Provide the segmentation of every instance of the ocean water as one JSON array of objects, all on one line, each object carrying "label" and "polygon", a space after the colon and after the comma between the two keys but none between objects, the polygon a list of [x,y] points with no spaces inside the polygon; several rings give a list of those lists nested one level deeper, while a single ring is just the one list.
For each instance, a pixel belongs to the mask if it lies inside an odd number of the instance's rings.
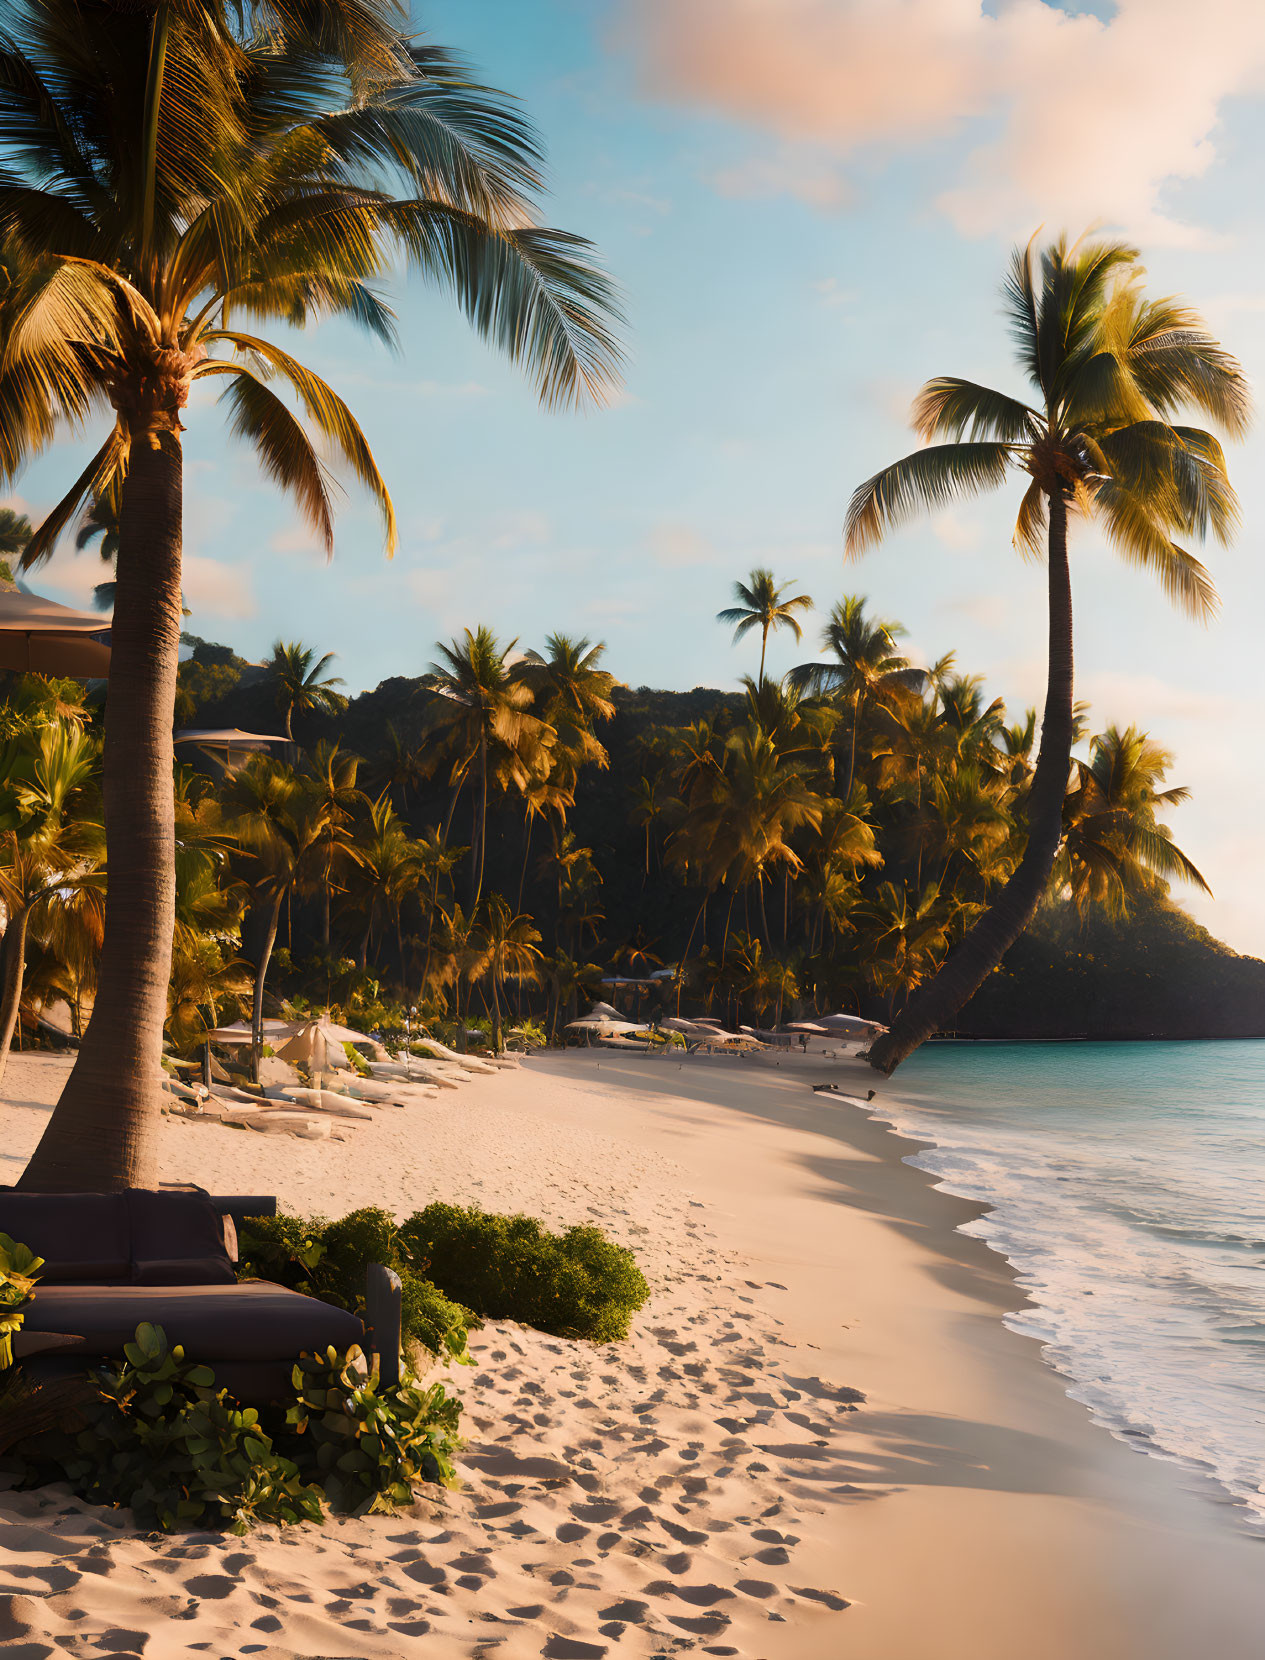
[{"label": "ocean water", "polygon": [[936,1144],[908,1161],[936,1174],[944,1188],[995,1207],[966,1228],[1009,1258],[1034,1303],[1007,1322],[1042,1341],[1046,1356],[1097,1421],[1133,1445],[1211,1475],[1237,1500],[1242,1521],[1265,1530],[1265,1046],[1262,1042],[943,1044],[927,1046],[904,1065],[872,1106],[899,1130]]}]

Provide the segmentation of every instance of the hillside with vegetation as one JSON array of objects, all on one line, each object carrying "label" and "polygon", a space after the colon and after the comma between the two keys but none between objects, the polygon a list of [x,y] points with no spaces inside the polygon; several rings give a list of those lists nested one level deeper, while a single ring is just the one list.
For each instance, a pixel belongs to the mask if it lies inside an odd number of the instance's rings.
[{"label": "hillside with vegetation", "polygon": [[[1021,856],[1036,734],[1034,712],[1015,717],[951,657],[924,669],[901,655],[899,624],[873,618],[855,596],[834,606],[815,657],[780,682],[748,678],[743,691],[631,689],[615,680],[599,647],[557,636],[524,653],[478,628],[436,651],[432,672],[345,698],[330,659],[291,645],[261,666],[191,635],[180,673],[178,724],[294,734],[295,741],[225,777],[210,757],[182,746],[182,810],[218,848],[203,874],[224,910],[208,936],[178,941],[175,977],[189,978],[169,1035],[187,1044],[202,1021],[248,1004],[258,963],[267,957],[265,1007],[296,998],[391,1022],[408,1006],[438,1021],[531,1019],[552,1034],[600,992],[604,975],[638,979],[680,965],[653,988],[616,988],[613,996],[633,1013],[678,1006],[758,1023],[834,1006],[887,1018],[951,951]],[[1167,782],[1173,758],[1138,728],[1097,732],[1082,705],[1056,872],[1036,922],[960,1016],[958,1032],[988,1036],[1227,1036],[1265,1033],[1265,964],[1229,951],[1179,909],[1168,886],[1203,882],[1163,819],[1186,793]]]},{"label": "hillside with vegetation", "polygon": [[[192,1051],[207,1029],[226,1020],[329,1005],[356,1023],[401,1030],[407,1016],[451,1032],[472,1021],[498,1031],[521,1022],[552,1037],[599,995],[640,1016],[677,1008],[758,1024],[837,1007],[887,1019],[947,957],[1022,855],[1037,722],[1031,710],[1016,719],[951,657],[924,669],[901,655],[899,624],[873,618],[855,596],[833,607],[817,655],[781,681],[747,679],[742,691],[633,689],[614,680],[600,646],[552,635],[539,651],[512,651],[481,627],[437,649],[432,671],[346,698],[330,655],[290,642],[256,665],[224,646],[187,635],[175,714],[179,729],[235,728],[288,740],[247,758],[181,743],[177,771],[177,924],[166,1037],[177,1050]],[[1163,819],[1186,793],[1167,782],[1173,759],[1138,728],[1093,733],[1083,706],[1055,877],[1035,923],[963,1012],[955,1030],[977,1036],[1199,1037],[1265,1034],[1265,963],[1230,952],[1178,908],[1168,885],[1203,881]],[[101,832],[98,704],[73,683],[11,676],[3,711],[6,940],[0,1042],[64,1003],[78,1032],[93,1001],[107,871]]]}]

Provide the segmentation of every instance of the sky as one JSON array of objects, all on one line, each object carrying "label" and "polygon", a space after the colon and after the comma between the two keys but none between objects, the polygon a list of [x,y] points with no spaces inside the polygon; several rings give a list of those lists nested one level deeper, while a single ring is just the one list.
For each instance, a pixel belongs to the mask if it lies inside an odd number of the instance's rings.
[{"label": "sky", "polygon": [[[758,663],[758,636],[735,647],[714,614],[730,602],[730,584],[760,563],[816,600],[803,645],[782,633],[769,646],[770,673],[812,656],[828,610],[846,592],[866,595],[873,614],[904,624],[906,654],[927,663],[950,650],[1017,714],[1041,699],[1045,673],[1044,574],[1010,546],[1020,485],[910,525],[855,564],[844,565],[841,524],[853,488],[915,445],[906,416],[915,389],[931,374],[958,374],[1022,394],[997,294],[1010,246],[1037,231],[1119,230],[1141,247],[1153,290],[1189,296],[1259,387],[1265,362],[1265,226],[1260,209],[1265,132],[1265,9],[1254,0],[1129,0],[1081,9],[1026,0],[494,0],[413,0],[417,27],[468,56],[483,80],[519,97],[547,139],[551,179],[542,219],[593,239],[620,286],[628,320],[626,385],[610,407],[582,414],[544,414],[525,380],[477,340],[447,297],[404,279],[393,290],[403,349],[397,358],[338,324],[309,333],[297,348],[357,412],[397,502],[402,542],[387,562],[374,510],[351,489],[343,504],[332,563],[225,430],[211,398],[197,394],[188,414],[185,590],[191,630],[259,659],[279,635],[334,651],[349,693],[428,668],[436,641],[483,622],[526,647],[557,630],[607,642],[607,667],[629,685],[730,687]],[[1207,628],[1173,611],[1149,576],[1124,565],[1085,527],[1072,540],[1079,697],[1090,700],[1092,725],[1138,723],[1175,754],[1169,780],[1193,791],[1170,822],[1217,896],[1181,895],[1195,915],[1236,949],[1265,955],[1262,619],[1265,615],[1265,422],[1229,455],[1244,519],[1234,546],[1207,550],[1224,605]],[[83,463],[67,441],[30,467],[15,495],[33,517],[57,499]],[[63,548],[39,579],[39,589],[80,604],[102,575],[97,557]]]}]

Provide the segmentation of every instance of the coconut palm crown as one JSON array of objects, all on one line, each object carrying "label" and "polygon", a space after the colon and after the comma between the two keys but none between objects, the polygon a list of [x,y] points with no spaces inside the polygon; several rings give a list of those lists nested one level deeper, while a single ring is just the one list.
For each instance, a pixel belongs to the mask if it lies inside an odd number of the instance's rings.
[{"label": "coconut palm crown", "polygon": [[475,83],[444,50],[409,36],[407,9],[388,0],[217,4],[217,0],[14,0],[0,31],[0,477],[7,480],[66,427],[93,432],[96,453],[26,548],[27,564],[46,556],[87,500],[117,505],[119,538],[104,783],[110,881],[99,996],[74,1071],[23,1181],[34,1188],[141,1185],[154,1181],[160,1052],[171,946],[174,854],[171,733],[180,624],[182,445],[186,408],[216,388],[231,432],[254,448],[265,474],[289,493],[320,542],[333,550],[333,510],[327,456],[350,472],[379,504],[388,551],[396,535],[391,497],[363,431],[341,397],[288,350],[288,331],[331,316],[348,318],[392,346],[395,324],[379,284],[405,264],[449,291],[479,332],[525,369],[550,407],[601,399],[617,379],[613,290],[581,238],[537,224],[541,153],[531,127],[509,100]]},{"label": "coconut palm crown", "polygon": [[795,615],[796,611],[811,610],[814,603],[809,595],[787,595],[795,582],[776,584],[772,571],[766,568],[752,569],[746,582],[737,581],[732,585],[735,605],[718,613],[717,621],[734,626],[734,643],[758,626],[761,631],[761,654],[758,679],[763,680],[769,633],[783,627],[791,630],[797,642],[802,639],[802,629]]},{"label": "coconut palm crown", "polygon": [[1124,559],[1152,571],[1169,597],[1194,617],[1207,618],[1217,601],[1206,567],[1182,544],[1190,538],[1229,541],[1239,518],[1220,443],[1210,431],[1177,423],[1191,409],[1232,437],[1243,434],[1251,404],[1242,370],[1185,302],[1145,297],[1138,250],[1115,240],[1069,244],[1064,237],[1037,253],[1032,243],[1014,253],[1004,289],[1005,310],[1021,367],[1036,394],[1032,403],[960,378],[940,377],[927,382],[913,402],[912,424],[927,446],[880,471],[855,491],[847,513],[846,552],[855,557],[917,511],[938,509],[1001,484],[1014,472],[1027,479],[1013,539],[1021,553],[1048,558],[1049,674],[1041,743],[1029,801],[1027,848],[1014,874],[935,977],[915,993],[891,1029],[870,1050],[871,1063],[888,1074],[919,1043],[952,1020],[1033,917],[1058,851],[1074,733],[1072,609],[1067,543],[1069,518],[1090,519]]}]

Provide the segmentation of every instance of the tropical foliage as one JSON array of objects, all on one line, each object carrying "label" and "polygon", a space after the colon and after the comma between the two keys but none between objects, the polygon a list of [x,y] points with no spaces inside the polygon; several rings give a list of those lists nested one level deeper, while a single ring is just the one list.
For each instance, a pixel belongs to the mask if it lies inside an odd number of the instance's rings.
[{"label": "tropical foliage", "polygon": [[[924,671],[899,653],[900,624],[872,619],[863,597],[847,596],[828,609],[817,658],[779,681],[749,679],[741,693],[631,693],[600,666],[602,645],[552,636],[543,652],[514,652],[487,627],[470,628],[426,675],[298,714],[290,760],[258,754],[226,771],[206,756],[176,769],[176,927],[165,1036],[176,1053],[195,1054],[213,1027],[249,1014],[261,1056],[264,1015],[332,1007],[352,1024],[404,1037],[404,1009],[451,1039],[479,1024],[495,1046],[530,1020],[553,1039],[595,998],[614,998],[633,1015],[687,1006],[759,1025],[827,1005],[890,1018],[942,967],[1023,860],[1034,775],[1035,711],[1017,718],[950,657]],[[25,1043],[38,1036],[45,1013],[77,1031],[94,996],[108,863],[100,842],[98,714],[67,686],[27,677],[12,682],[0,719],[0,891],[8,915],[1,1003]],[[1171,882],[1207,887],[1165,820],[1187,793],[1167,783],[1173,757],[1138,727],[1091,732],[1078,705],[1076,751],[1065,774],[1058,855],[1043,894],[1042,917],[1126,918],[1152,914]],[[275,698],[274,682],[231,653],[200,642],[180,673],[199,721],[256,726]],[[207,681],[211,656],[225,672]]]},{"label": "tropical foliage", "polygon": [[[8,9],[0,50],[0,340],[0,477],[11,479],[62,431],[88,428],[96,452],[24,548],[27,565],[44,558],[85,509],[108,538],[116,534],[111,694],[104,729],[104,824],[116,885],[128,898],[107,911],[97,1001],[71,1080],[23,1179],[29,1186],[153,1182],[159,1057],[173,924],[172,735],[181,608],[183,449],[186,420],[204,413],[203,394],[216,391],[231,433],[252,447],[266,476],[290,495],[320,544],[333,551],[332,482],[323,451],[377,502],[388,551],[397,539],[392,498],[362,429],[339,393],[293,355],[293,330],[337,316],[394,345],[395,322],[379,285],[407,265],[450,293],[476,330],[527,372],[547,406],[602,398],[616,382],[613,291],[582,238],[541,225],[542,156],[533,130],[509,98],[477,84],[445,50],[414,35],[407,9],[389,0],[334,0],[316,7],[272,4],[59,5],[23,0]],[[317,666],[278,661],[276,679],[284,714],[330,691]]]}]

